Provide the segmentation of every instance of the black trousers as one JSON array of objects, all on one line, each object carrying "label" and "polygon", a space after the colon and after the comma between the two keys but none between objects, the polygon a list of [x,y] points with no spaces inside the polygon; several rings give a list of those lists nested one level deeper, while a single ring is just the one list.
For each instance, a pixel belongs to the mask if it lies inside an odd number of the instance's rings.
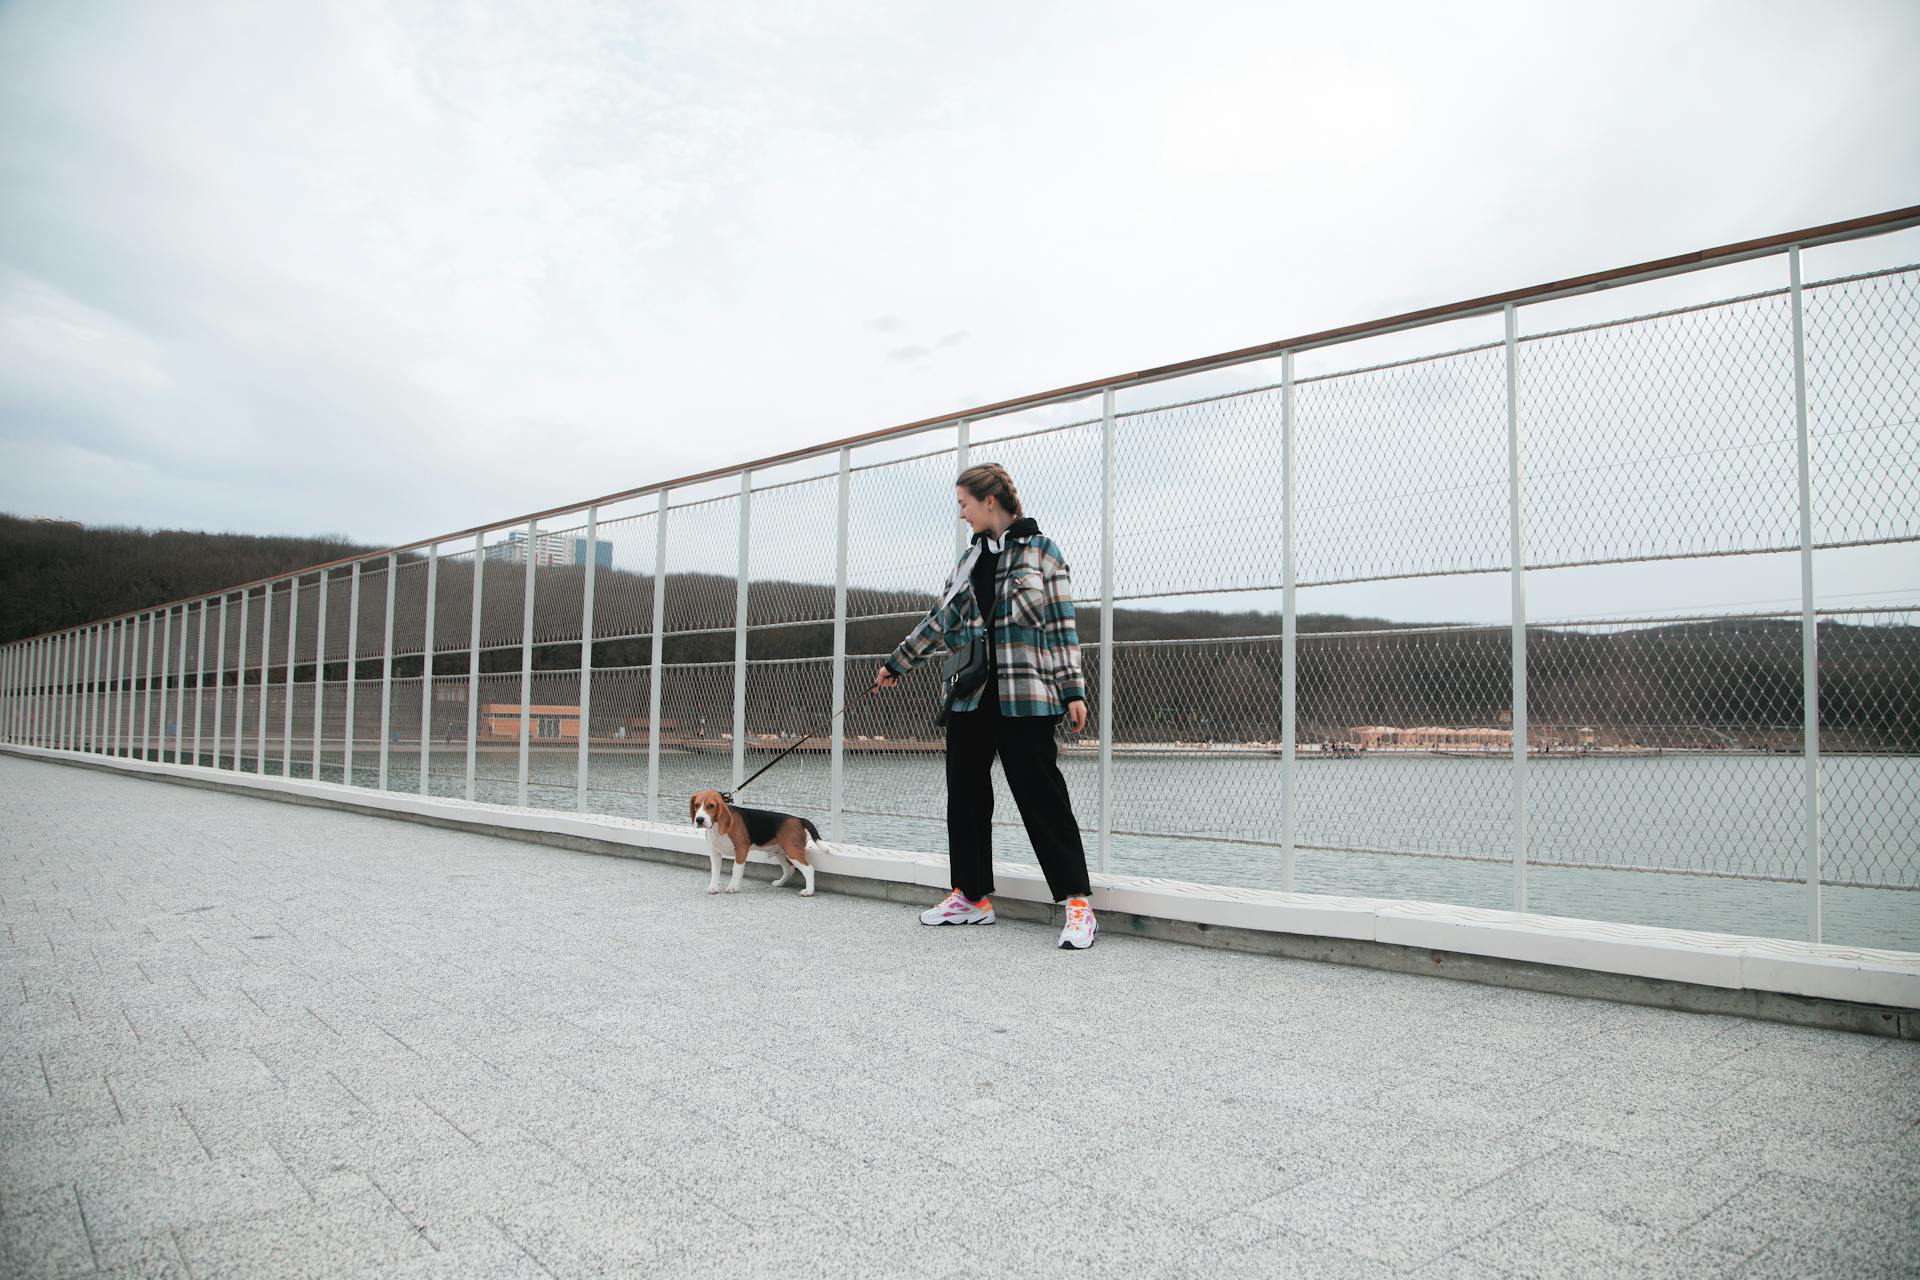
[{"label": "black trousers", "polygon": [[991,676],[987,694],[976,711],[952,713],[947,727],[946,760],[950,872],[953,885],[975,901],[994,892],[991,820],[995,804],[990,767],[997,754],[1054,900],[1087,895],[1090,889],[1084,850],[1065,781],[1058,767],[1054,730],[1061,716],[1002,716]]}]

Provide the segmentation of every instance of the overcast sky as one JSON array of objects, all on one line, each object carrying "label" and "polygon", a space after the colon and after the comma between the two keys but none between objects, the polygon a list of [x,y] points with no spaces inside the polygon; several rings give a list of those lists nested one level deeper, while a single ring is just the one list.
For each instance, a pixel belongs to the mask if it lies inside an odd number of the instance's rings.
[{"label": "overcast sky", "polygon": [[1910,204],[1920,198],[1920,4],[1863,2],[1590,4],[978,3],[276,3],[265,0],[16,0],[0,5],[0,510],[111,523],[403,541],[1002,398],[1431,304]]}]

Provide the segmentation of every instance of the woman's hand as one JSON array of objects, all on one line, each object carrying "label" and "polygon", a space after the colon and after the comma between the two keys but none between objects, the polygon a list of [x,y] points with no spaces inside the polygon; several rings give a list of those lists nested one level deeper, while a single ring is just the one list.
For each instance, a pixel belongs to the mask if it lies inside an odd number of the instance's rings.
[{"label": "woman's hand", "polygon": [[1066,711],[1067,724],[1070,731],[1075,734],[1079,734],[1085,727],[1088,717],[1088,708],[1085,700],[1075,699],[1067,704]]},{"label": "woman's hand", "polygon": [[891,688],[898,684],[898,678],[884,665],[879,668],[874,680],[874,684],[881,688]]}]

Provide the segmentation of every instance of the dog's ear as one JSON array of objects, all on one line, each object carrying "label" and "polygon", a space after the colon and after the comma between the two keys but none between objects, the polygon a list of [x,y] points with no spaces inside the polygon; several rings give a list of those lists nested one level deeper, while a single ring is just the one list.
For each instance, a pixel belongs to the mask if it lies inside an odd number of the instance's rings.
[{"label": "dog's ear", "polygon": [[696,814],[698,798],[699,793],[695,793],[689,797],[689,821],[692,821]]}]

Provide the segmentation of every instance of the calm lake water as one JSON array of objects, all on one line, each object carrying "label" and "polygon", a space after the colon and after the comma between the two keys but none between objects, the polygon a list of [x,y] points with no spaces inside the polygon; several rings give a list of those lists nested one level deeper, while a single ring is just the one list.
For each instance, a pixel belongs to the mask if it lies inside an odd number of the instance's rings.
[{"label": "calm lake water", "polygon": [[[1801,884],[1625,869],[1646,867],[1798,877],[1804,868],[1803,765],[1797,758],[1757,756],[1538,759],[1529,766],[1529,909],[1557,915],[1789,938],[1806,936],[1807,889]],[[1339,760],[1302,759],[1298,769],[1296,889],[1307,892],[1416,899],[1497,908],[1512,906],[1510,762],[1504,758],[1374,756]],[[1280,850],[1282,827],[1281,762],[1274,757],[1150,756],[1115,759],[1111,871],[1236,886],[1281,888]],[[1920,884],[1920,757],[1829,757],[1822,764],[1826,879]],[[944,854],[945,786],[941,754],[848,753],[846,839],[855,843]],[[1920,951],[1920,891],[1827,884],[1823,891],[1825,941]],[[821,755],[797,752],[745,792],[748,803],[803,813],[827,827],[828,761]],[[639,818],[648,816],[646,756],[595,752],[588,809]],[[729,784],[730,756],[667,754],[661,758],[661,817],[676,820],[692,790]],[[572,809],[576,761],[571,753],[536,753],[530,762],[530,804]],[[1033,852],[996,766],[996,844],[1002,861],[1033,864]],[[1061,759],[1083,829],[1098,817],[1098,760],[1070,752]],[[476,799],[514,803],[518,757],[505,751],[480,755]],[[433,755],[429,784],[435,794],[459,796],[465,783],[463,750]],[[390,789],[417,789],[417,748],[390,757]],[[356,750],[355,783],[375,785],[374,753]],[[339,781],[337,757],[329,758],[329,780]],[[749,756],[749,773],[769,758]]]}]

